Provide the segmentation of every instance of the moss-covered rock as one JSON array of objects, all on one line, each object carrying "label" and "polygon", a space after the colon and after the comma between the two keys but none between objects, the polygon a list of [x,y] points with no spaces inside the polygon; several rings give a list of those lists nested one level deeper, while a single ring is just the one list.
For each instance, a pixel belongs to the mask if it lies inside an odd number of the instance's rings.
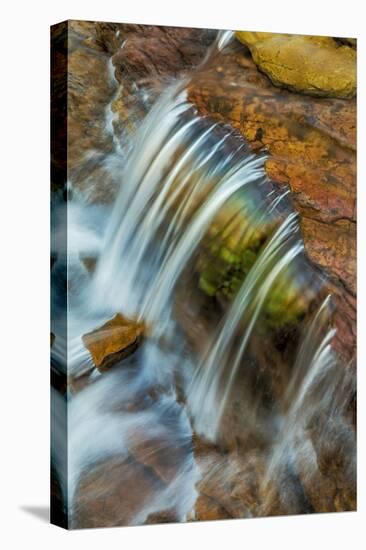
[{"label": "moss-covered rock", "polygon": [[257,258],[261,248],[271,231],[271,223],[258,224],[254,218],[241,211],[232,222],[228,224],[227,220],[232,218],[232,209],[228,206],[221,214],[220,218],[216,220],[209,232],[204,252],[200,256],[198,264],[199,277],[199,287],[210,296],[221,295],[230,301],[235,295]]},{"label": "moss-covered rock", "polygon": [[[232,302],[249,274],[254,269],[257,262],[274,233],[278,228],[282,218],[272,216],[251,204],[254,190],[248,190],[244,195],[228,203],[216,218],[203,242],[203,246],[196,265],[199,276],[199,288],[208,296],[217,298],[219,302]],[[264,300],[260,315],[261,319],[260,331],[276,331],[299,322],[309,306],[309,296],[304,295],[298,276],[297,268],[289,265],[286,269],[282,270],[272,285]],[[273,266],[268,264],[260,270],[258,267],[258,279],[255,283],[259,289],[270,273]]]},{"label": "moss-covered rock", "polygon": [[308,36],[239,31],[235,34],[238,39],[250,49],[253,58],[259,69],[265,73],[275,85],[282,86],[295,91],[317,96],[345,98],[353,97],[356,92],[356,53],[355,49],[345,44],[341,44],[330,37]]}]

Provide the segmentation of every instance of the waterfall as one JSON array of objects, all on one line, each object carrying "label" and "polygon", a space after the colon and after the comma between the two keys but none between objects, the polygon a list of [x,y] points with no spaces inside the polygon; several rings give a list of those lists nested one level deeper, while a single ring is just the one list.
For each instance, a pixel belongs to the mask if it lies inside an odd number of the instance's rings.
[{"label": "waterfall", "polygon": [[[301,471],[306,480],[311,480],[318,472],[323,447],[329,453],[329,444],[338,449],[338,461],[343,455],[347,456],[345,469],[350,480],[355,478],[356,466],[355,459],[350,451],[355,443],[355,437],[344,414],[351,395],[354,390],[349,371],[339,361],[331,345],[336,332],[330,325],[331,296],[327,296],[304,331],[304,335],[283,400],[285,410],[281,420],[276,440],[268,457],[266,471],[262,484],[264,493],[270,497],[274,479],[280,490],[280,500],[287,497],[289,471]],[[266,513],[266,500],[263,505],[262,513]]]},{"label": "waterfall", "polygon": [[230,132],[198,117],[185,98],[185,92],[180,92],[180,83],[167,91],[159,100],[146,119],[135,138],[137,146],[133,148],[126,165],[127,182],[122,187],[107,229],[100,259],[94,281],[94,295],[107,307],[117,309],[121,305],[128,314],[142,316],[149,321],[160,322],[178,277],[199,244],[216,215],[227,201],[250,184],[259,186],[264,174],[263,165],[264,157],[251,155],[241,142],[233,152],[227,145],[230,140]]},{"label": "waterfall", "polygon": [[[301,297],[317,297],[321,282],[311,280],[297,215],[288,199],[289,189],[276,190],[266,176],[264,165],[267,156],[251,152],[241,135],[225,124],[199,116],[188,98],[189,77],[168,85],[145,117],[125,150],[114,132],[112,104],[106,107],[105,132],[111,134],[114,149],[103,158],[104,166],[121,185],[113,205],[92,205],[69,184],[67,265],[68,271],[68,297],[67,343],[57,337],[58,324],[65,322],[64,316],[55,323],[56,342],[53,348],[53,360],[65,369],[67,347],[67,368],[70,379],[87,376],[89,386],[74,395],[71,390],[58,404],[61,410],[68,398],[69,457],[68,462],[68,505],[72,516],[75,512],[80,480],[84,472],[115,456],[126,460],[134,453],[136,433],[155,443],[152,451],[147,444],[146,455],[164,451],[174,475],[154,490],[130,523],[143,523],[149,514],[173,506],[180,521],[186,520],[195,503],[200,472],[194,457],[192,441],[194,433],[215,444],[220,442],[223,419],[239,374],[245,379],[251,340],[265,313],[269,298],[278,286],[294,286]],[[335,333],[329,323],[329,296],[307,324],[287,378],[280,405],[270,408],[268,426],[276,428],[268,439],[266,483],[282,473],[283,464],[295,463],[309,441],[305,434],[308,421],[320,409],[336,414],[344,410],[344,403],[334,399],[338,384],[345,383],[331,343]],[[264,227],[266,231],[258,237],[253,259],[230,296],[203,297],[209,302],[219,321],[210,328],[204,354],[192,349],[175,310],[179,286],[184,286],[187,271],[194,282],[195,295],[205,295],[198,283],[201,274],[198,260],[212,255],[212,242],[227,243],[235,234],[234,253]],[[81,337],[120,312],[129,317],[143,321],[147,328],[144,342],[136,354],[102,375],[95,368]],[[219,33],[203,64],[230,42],[233,32]],[[95,272],[89,274],[82,260],[91,256],[96,260]],[[247,400],[247,411],[255,410],[248,383],[242,397]],[[259,430],[260,418],[253,412],[253,429]],[[64,467],[63,456],[54,458],[55,464]],[[65,261],[66,250],[59,250],[59,260]],[[177,373],[184,380],[178,389],[176,381]],[[57,243],[58,229],[56,222],[55,239]]]},{"label": "waterfall", "polygon": [[[286,269],[302,250],[303,246],[299,238],[297,223],[295,214],[290,214],[282,223],[260,255],[246,278],[225,319],[214,338],[215,344],[198,367],[188,390],[188,400],[195,427],[197,432],[213,440],[217,439],[220,422],[230,391],[233,381],[254,326],[267,295],[276,279],[284,269]],[[243,328],[240,345],[231,365],[230,373],[224,378],[229,353],[233,345],[233,340],[240,324]],[[213,416],[212,411],[216,411]]]}]

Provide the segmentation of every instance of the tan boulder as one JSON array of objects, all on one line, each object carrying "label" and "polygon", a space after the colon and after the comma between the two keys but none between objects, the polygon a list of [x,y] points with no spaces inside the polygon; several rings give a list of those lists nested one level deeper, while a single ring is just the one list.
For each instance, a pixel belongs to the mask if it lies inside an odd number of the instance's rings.
[{"label": "tan boulder", "polygon": [[354,48],[339,43],[330,37],[308,36],[255,32],[238,31],[235,36],[250,49],[253,58],[259,69],[265,73],[275,85],[282,86],[292,90],[316,96],[321,96],[345,98],[353,97],[356,92],[356,52]]}]

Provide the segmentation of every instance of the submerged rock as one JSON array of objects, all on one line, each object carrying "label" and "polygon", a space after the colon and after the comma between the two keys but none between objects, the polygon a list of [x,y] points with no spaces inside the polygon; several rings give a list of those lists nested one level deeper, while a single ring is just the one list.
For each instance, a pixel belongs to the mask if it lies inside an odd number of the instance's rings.
[{"label": "submerged rock", "polygon": [[131,459],[122,457],[108,459],[95,465],[81,477],[76,492],[72,522],[75,528],[109,527],[133,524],[136,517],[146,504],[159,494],[161,490],[161,482],[152,471]]},{"label": "submerged rock", "polygon": [[[245,240],[241,239],[238,244],[225,240],[220,234],[210,245],[208,249],[202,252],[198,263],[199,276],[199,286],[202,291],[209,296],[214,296],[225,303],[233,300],[239,289],[261,254],[273,231],[272,227],[263,223],[262,228],[253,229],[249,239]],[[295,325],[302,320],[309,306],[313,292],[311,293],[311,282],[309,277],[309,292],[304,292],[302,286],[296,280],[296,269],[283,271],[272,286],[263,306],[264,324],[268,330],[277,330],[285,326]],[[244,218],[241,225],[245,226]]]},{"label": "submerged rock", "polygon": [[265,73],[275,85],[285,87],[292,90],[316,96],[347,98],[355,96],[356,90],[356,50],[346,45],[341,45],[330,37],[307,36],[271,33],[238,31],[235,36],[250,49],[253,58],[259,69]]},{"label": "submerged rock", "polygon": [[107,369],[117,362],[133,353],[137,348],[141,340],[143,333],[143,324],[126,318],[122,314],[118,313],[115,317],[100,327],[93,331],[84,335],[82,339],[84,344],[91,354],[94,363],[97,368],[102,371]]},{"label": "submerged rock", "polygon": [[97,258],[89,256],[81,256],[80,254],[80,260],[84,266],[88,273],[93,273],[95,270],[96,265],[97,261]]},{"label": "submerged rock", "polygon": [[172,437],[167,437],[167,434],[160,434],[156,438],[146,431],[134,429],[133,433],[129,433],[129,453],[137,462],[152,470],[157,477],[164,483],[168,484],[173,481],[186,458],[188,448],[176,442]]},{"label": "submerged rock", "polygon": [[259,453],[249,451],[244,457],[234,453],[225,454],[215,447],[206,445],[201,441],[196,451],[195,456],[201,472],[202,476],[197,486],[200,494],[195,506],[196,519],[204,521],[233,518],[247,518],[257,516],[261,502],[260,487],[260,480],[264,470],[264,457]]},{"label": "submerged rock", "polygon": [[[313,425],[309,431],[312,444],[312,453],[308,450],[297,457],[297,468],[304,491],[313,508],[317,512],[355,511],[357,508],[355,433],[345,424],[338,423],[328,418],[324,425],[322,430]],[[312,458],[315,462],[314,467],[308,468]]]}]

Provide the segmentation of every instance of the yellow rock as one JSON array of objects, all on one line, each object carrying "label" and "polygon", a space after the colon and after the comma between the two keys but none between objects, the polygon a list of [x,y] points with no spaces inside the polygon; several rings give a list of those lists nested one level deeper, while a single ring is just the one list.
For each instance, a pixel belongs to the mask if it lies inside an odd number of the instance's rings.
[{"label": "yellow rock", "polygon": [[118,313],[115,317],[100,327],[93,331],[84,335],[82,339],[85,346],[91,353],[95,366],[100,370],[104,370],[108,368],[118,361],[128,356],[136,350],[140,342],[143,332],[143,324],[129,319]]},{"label": "yellow rock", "polygon": [[317,96],[323,96],[343,98],[352,98],[356,92],[356,49],[336,42],[333,38],[325,37],[239,31],[235,33],[239,40],[249,48],[253,58],[259,69],[265,73],[275,85],[285,87],[291,90]]}]

